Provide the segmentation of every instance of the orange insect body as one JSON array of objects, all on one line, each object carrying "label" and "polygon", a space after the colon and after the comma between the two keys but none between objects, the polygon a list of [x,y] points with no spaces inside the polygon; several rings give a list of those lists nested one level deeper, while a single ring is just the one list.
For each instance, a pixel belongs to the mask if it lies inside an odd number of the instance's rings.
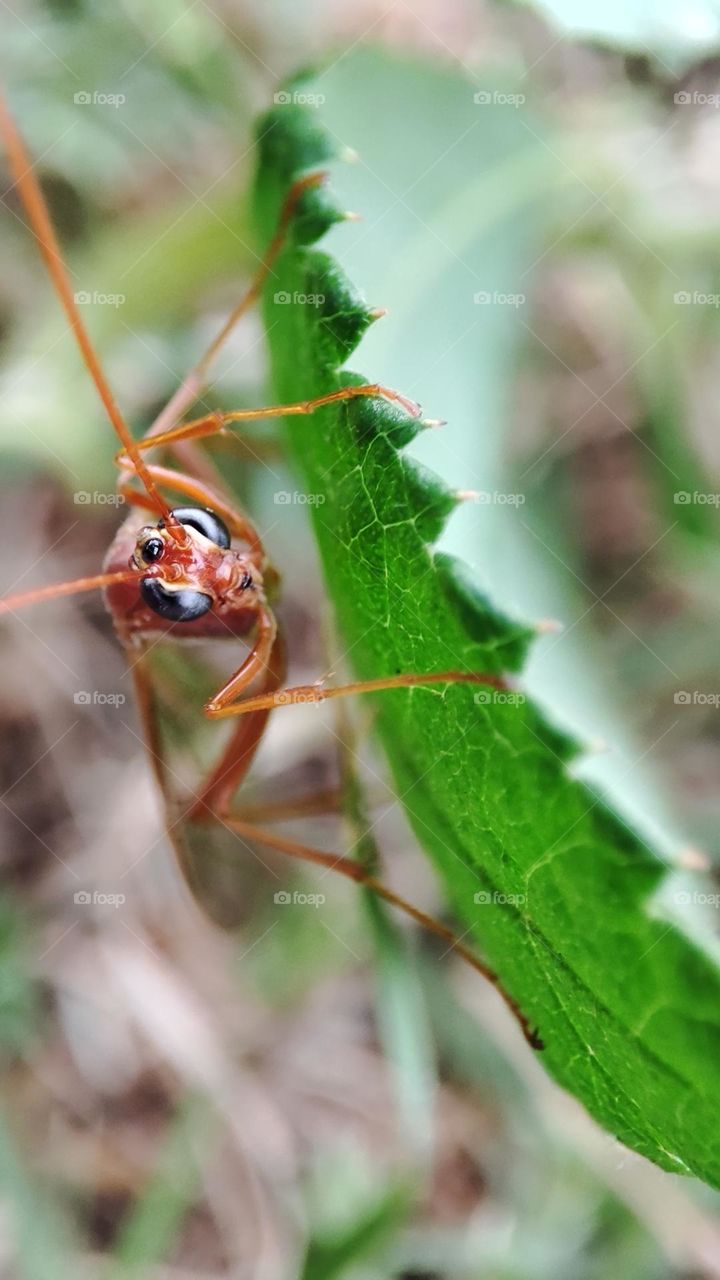
[{"label": "orange insect body", "polygon": [[[496,986],[534,1047],[542,1045],[493,973],[442,924],[412,906],[351,859],[312,848],[253,825],[233,805],[234,795],[249,769],[273,707],[351,694],[462,682],[506,688],[501,676],[467,670],[395,674],[324,690],[321,684],[281,690],[286,658],[270,602],[277,580],[253,523],[236,506],[208,459],[198,453],[198,442],[233,424],[253,419],[311,413],[325,406],[362,397],[382,397],[418,417],[419,406],[394,390],[375,384],[345,387],[312,400],[268,408],[211,414],[188,422],[181,421],[206,386],[209,365],[241,316],[257,300],[303,193],[324,181],[325,174],[307,174],[292,186],[282,208],[277,231],[249,287],[206,353],[175,393],[141,441],[135,440],[115,401],[79,312],[46,205],[15,123],[0,94],[0,134],[5,142],[11,172],[59,299],[121,447],[119,490],[132,509],[113,541],[100,574],[0,599],[0,613],[73,593],[102,588],[119,638],[128,652],[138,692],[140,712],[155,770],[167,802],[166,773],[150,680],[144,664],[144,648],[156,638],[171,635],[173,639],[244,639],[250,649],[239,667],[203,707],[207,717],[239,717],[221,755],[184,810],[189,823],[220,822],[226,831],[308,862],[330,868],[367,887],[438,936]],[[146,459],[146,451],[164,448],[182,463],[182,471]],[[286,817],[293,806],[280,803],[267,816],[270,821]],[[189,504],[180,506],[167,498],[168,492]]]},{"label": "orange insect body", "polygon": [[[105,572],[115,573],[130,566],[138,570],[137,580],[115,583],[105,588],[105,601],[122,640],[136,640],[172,631],[173,639],[248,637],[257,625],[259,611],[266,606],[262,561],[248,549],[219,546],[194,528],[185,525],[187,540],[179,543],[163,530],[147,524],[140,513],[134,512],[123,523],[109,549],[104,564]],[[185,617],[180,623],[176,617],[163,616],[142,598],[140,581],[158,583],[164,593],[179,600],[190,594],[211,601],[210,609],[195,617]],[[164,545],[162,555],[150,565],[142,564],[142,548],[156,539]]]}]

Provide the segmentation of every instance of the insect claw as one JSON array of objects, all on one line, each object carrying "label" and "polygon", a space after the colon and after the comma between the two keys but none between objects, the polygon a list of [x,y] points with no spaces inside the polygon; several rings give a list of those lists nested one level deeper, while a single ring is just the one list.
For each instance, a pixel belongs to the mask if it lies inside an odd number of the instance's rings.
[{"label": "insect claw", "polygon": [[474,490],[456,490],[454,494],[456,501],[461,502],[477,502],[480,496],[479,492]]},{"label": "insect claw", "polygon": [[344,211],[342,215],[344,221],[358,222],[363,221],[363,215],[357,212],[351,211]]},{"label": "insect claw", "polygon": [[421,406],[414,401],[397,393],[393,393],[391,398],[402,407],[409,416],[416,419],[420,419],[422,411]]},{"label": "insect claw", "polygon": [[374,322],[384,317],[388,314],[388,309],[383,307],[376,307],[368,310],[367,315],[370,320]]},{"label": "insect claw", "polygon": [[438,428],[447,425],[446,420],[429,418],[423,418],[420,423],[421,428]]},{"label": "insect claw", "polygon": [[347,163],[357,163],[359,160],[359,153],[354,149],[348,146],[343,146],[338,153],[338,159]]},{"label": "insect claw", "polygon": [[564,631],[564,625],[560,620],[554,619],[541,619],[535,623],[535,632],[540,635],[547,634],[558,634]]}]

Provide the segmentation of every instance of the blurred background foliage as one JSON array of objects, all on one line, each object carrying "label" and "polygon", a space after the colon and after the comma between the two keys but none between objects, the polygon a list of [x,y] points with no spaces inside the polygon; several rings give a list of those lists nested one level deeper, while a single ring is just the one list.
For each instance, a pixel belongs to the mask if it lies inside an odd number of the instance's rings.
[{"label": "blurred background foliage", "polygon": [[[0,6],[0,60],[13,107],[36,161],[94,337],[126,414],[140,432],[217,329],[258,259],[247,199],[254,164],[253,119],[298,67],[317,67],[318,112],[359,159],[332,169],[335,187],[364,220],[337,227],[326,243],[372,302],[391,311],[365,338],[356,367],[405,391],[450,425],[419,440],[412,450],[459,488],[480,493],[453,517],[443,544],[469,561],[503,608],[564,624],[539,642],[527,677],[532,692],[589,744],[611,743],[581,764],[677,863],[717,864],[720,757],[717,723],[718,533],[720,14],[719,5],[544,3],[515,6],[432,0],[245,4],[239,1],[101,5],[14,2]],[[0,1018],[5,1100],[0,1130],[0,1274],[10,1277],[114,1276],[474,1278],[717,1277],[720,1273],[718,1197],[629,1156],[545,1079],[493,994],[427,942],[397,933],[363,899],[250,850],[238,870],[245,915],[239,933],[224,936],[192,911],[167,849],[131,706],[129,678],[99,601],[63,602],[8,623],[0,637],[1,817],[6,889],[0,914]],[[0,271],[0,465],[3,592],[95,570],[116,527],[112,438],[39,264],[14,192],[4,183]],[[337,651],[301,505],[276,501],[296,487],[282,460],[282,431],[261,423],[242,444],[210,445],[253,514],[284,576],[283,614],[299,681],[329,668]],[[274,724],[257,766],[260,781],[289,794],[331,782],[350,741],[380,804],[374,828],[395,882],[423,906],[438,908],[434,885],[385,785],[363,707],[347,722],[299,708]],[[204,403],[238,406],[267,402],[263,338],[254,316],[235,334]],[[327,907],[277,906],[274,893],[297,886],[327,895]],[[319,818],[301,834],[345,848],[353,830]],[[123,892],[120,909],[76,905],[75,892]],[[78,690],[123,693],[126,705],[77,705]],[[708,696],[678,704],[679,690]]]}]

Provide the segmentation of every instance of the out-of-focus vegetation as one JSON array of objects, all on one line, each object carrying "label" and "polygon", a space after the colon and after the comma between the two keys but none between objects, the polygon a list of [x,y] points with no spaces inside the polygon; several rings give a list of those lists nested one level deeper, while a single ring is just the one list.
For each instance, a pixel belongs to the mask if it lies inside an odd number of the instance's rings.
[{"label": "out-of-focus vegetation", "polygon": [[[93,333],[124,409],[139,432],[206,344],[247,279],[260,250],[248,215],[254,119],[299,64],[319,65],[323,119],[361,159],[332,174],[343,201],[365,221],[336,228],[329,244],[372,302],[391,311],[364,339],[359,367],[400,387],[450,424],[412,447],[451,484],[486,496],[455,514],[442,545],[465,556],[505,609],[565,623],[537,646],[529,686],[560,722],[613,748],[582,765],[682,865],[717,858],[717,530],[718,150],[717,10],[550,9],[404,3],[325,6],[31,5],[2,10],[2,61],[13,107],[36,160]],[[660,1277],[718,1275],[717,1197],[627,1154],[546,1081],[493,993],[423,939],[407,943],[341,885],[296,872],[261,850],[245,850],[237,868],[245,914],[240,935],[223,935],[192,912],[168,852],[130,701],[129,678],[98,599],[40,608],[2,628],[3,832],[7,890],[0,926],[5,1106],[0,1138],[0,1266],[8,1276],[227,1276]],[[12,190],[6,191],[0,259],[3,591],[95,571],[117,524],[111,460],[115,446],[53,299]],[[282,457],[282,432],[265,425],[250,434],[250,448],[215,445],[281,567],[294,678],[311,679],[340,661],[301,503],[275,500],[298,487]],[[258,764],[256,785],[295,795],[333,779],[350,743],[375,803],[373,829],[394,882],[431,910],[438,898],[386,783],[365,707],[346,723],[304,707],[278,715]],[[257,318],[240,327],[205,403],[239,406],[268,400],[263,342]],[[685,924],[715,946],[711,882],[669,887],[664,912],[695,898]],[[468,117],[452,118],[427,64],[468,84]],[[303,837],[345,849],[354,833],[325,818],[297,826]],[[275,894],[298,887],[326,896],[322,907],[274,902]],[[381,45],[399,74],[380,77],[365,44]],[[119,907],[73,900],[94,891],[125,896]],[[117,698],[78,703],[81,690]]]}]

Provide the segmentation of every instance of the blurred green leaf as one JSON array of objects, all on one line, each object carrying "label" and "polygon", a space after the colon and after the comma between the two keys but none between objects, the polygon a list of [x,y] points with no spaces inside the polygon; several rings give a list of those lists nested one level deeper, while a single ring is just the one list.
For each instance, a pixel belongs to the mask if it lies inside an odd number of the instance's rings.
[{"label": "blurred green leaf", "polygon": [[373,1205],[367,1209],[346,1228],[330,1234],[316,1235],[310,1242],[301,1274],[301,1280],[332,1280],[345,1274],[350,1267],[367,1261],[402,1225],[408,1215],[409,1203],[406,1193],[392,1188]]},{"label": "blurred green leaf", "polygon": [[220,1128],[208,1100],[189,1096],[185,1098],[165,1140],[155,1172],[141,1193],[131,1215],[122,1230],[114,1252],[115,1276],[124,1280],[148,1274],[147,1268],[164,1258],[177,1235],[184,1215],[195,1200],[201,1175],[201,1154],[213,1141]]},{"label": "blurred green leaf", "polygon": [[15,902],[3,898],[0,902],[0,1051],[4,1054],[14,1054],[26,1048],[34,1032],[39,1011],[38,990],[29,973],[26,953],[27,923]]},{"label": "blurred green leaf", "polygon": [[62,1280],[77,1273],[75,1265],[66,1261],[72,1257],[75,1245],[68,1221],[55,1200],[49,1196],[27,1172],[18,1157],[15,1140],[4,1115],[0,1115],[0,1190],[4,1205],[10,1207],[13,1254],[16,1269],[13,1273],[25,1280]]},{"label": "blurred green leaf", "polygon": [[[662,881],[663,865],[594,792],[571,779],[567,767],[576,745],[552,728],[529,702],[498,699],[464,685],[381,695],[377,724],[414,831],[437,864],[455,908],[530,1021],[539,1027],[547,1048],[540,1059],[552,1074],[580,1097],[595,1116],[625,1142],[664,1167],[720,1183],[720,1159],[713,1120],[720,1079],[720,974],[715,964],[679,930],[651,914],[650,899]],[[383,402],[360,401],[287,422],[292,449],[307,491],[320,499],[312,505],[314,526],[339,622],[360,677],[463,666],[468,671],[519,671],[533,633],[495,610],[455,560],[429,552],[454,504],[451,492],[399,452],[415,433],[413,424]],[[323,193],[307,201],[264,301],[276,394],[280,401],[304,399],[365,378],[338,372],[371,321],[364,303],[330,257],[307,246],[340,216]],[[312,109],[289,102],[261,121],[261,160],[257,192],[258,221],[266,238],[293,177],[326,163],[337,149]],[[467,93],[467,85],[449,75],[417,68],[423,84],[442,74],[447,95]],[[296,299],[313,295],[319,304],[276,305],[277,291]]]}]

